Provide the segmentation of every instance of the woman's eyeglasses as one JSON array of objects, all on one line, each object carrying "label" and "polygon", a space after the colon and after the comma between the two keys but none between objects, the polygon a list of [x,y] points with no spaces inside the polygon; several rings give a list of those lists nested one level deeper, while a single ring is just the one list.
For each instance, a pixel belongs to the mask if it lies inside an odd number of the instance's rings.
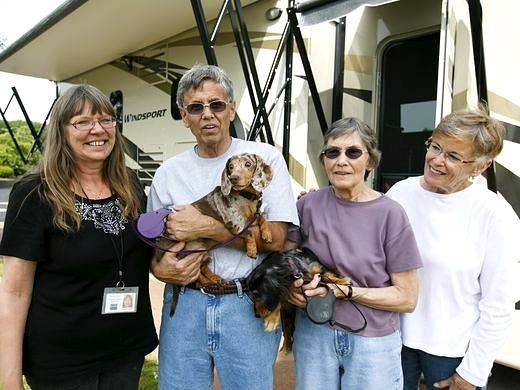
[{"label": "woman's eyeglasses", "polygon": [[441,146],[429,139],[425,142],[426,149],[428,153],[429,152],[435,156],[439,156],[439,155],[443,154],[445,159],[450,162],[454,164],[463,164],[472,163],[476,160],[464,160],[457,155],[453,152],[445,152]]},{"label": "woman's eyeglasses", "polygon": [[100,119],[96,121],[87,119],[80,120],[70,124],[78,130],[83,131],[89,131],[93,129],[97,122],[103,129],[107,130],[111,129],[115,127],[117,123],[116,119],[112,117],[106,117]]},{"label": "woman's eyeglasses", "polygon": [[190,103],[184,107],[187,112],[191,115],[199,115],[203,113],[205,107],[209,107],[210,110],[214,113],[218,113],[222,112],[226,109],[229,102],[224,101],[220,100],[216,100],[206,104],[200,103]]},{"label": "woman's eyeglasses", "polygon": [[[356,147],[350,147],[346,149],[345,148],[344,152],[347,158],[353,160],[357,159],[363,155],[366,151],[363,150]],[[338,158],[341,154],[343,150],[338,148],[327,148],[321,152],[322,155],[329,159],[333,160]]]}]

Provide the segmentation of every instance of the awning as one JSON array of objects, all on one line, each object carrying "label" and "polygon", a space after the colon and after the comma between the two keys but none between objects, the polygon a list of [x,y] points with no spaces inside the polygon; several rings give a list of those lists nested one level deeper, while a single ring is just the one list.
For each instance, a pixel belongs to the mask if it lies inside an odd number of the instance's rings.
[{"label": "awning", "polygon": [[[189,0],[69,0],[57,9],[10,46],[0,53],[0,71],[43,78],[56,81],[65,80],[178,34],[195,26],[193,11]],[[217,15],[223,0],[203,0],[203,4],[206,20],[214,19]],[[243,7],[257,0],[242,0]]]},{"label": "awning", "polygon": [[297,3],[297,11],[301,12],[302,16],[300,20],[300,25],[304,26],[308,26],[340,18],[346,15],[360,7],[365,6],[376,6],[397,1],[399,0],[308,0]]}]

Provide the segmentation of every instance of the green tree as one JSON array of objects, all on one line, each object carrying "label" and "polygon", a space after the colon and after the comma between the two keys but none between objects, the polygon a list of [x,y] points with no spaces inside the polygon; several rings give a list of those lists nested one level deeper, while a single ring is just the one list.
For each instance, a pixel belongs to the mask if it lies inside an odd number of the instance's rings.
[{"label": "green tree", "polygon": [[[23,160],[18,151],[4,123],[0,121],[0,167],[9,167],[13,170],[13,174],[17,176],[25,173],[29,167],[38,163],[40,157],[40,153],[37,149],[31,156],[28,164],[24,164]],[[27,156],[34,142],[34,139],[26,123],[20,120],[9,121],[9,125],[13,131],[16,140],[22,151],[24,156]],[[7,176],[9,171],[0,168],[0,174]],[[33,122],[35,128],[37,129],[41,126],[39,123]]]}]

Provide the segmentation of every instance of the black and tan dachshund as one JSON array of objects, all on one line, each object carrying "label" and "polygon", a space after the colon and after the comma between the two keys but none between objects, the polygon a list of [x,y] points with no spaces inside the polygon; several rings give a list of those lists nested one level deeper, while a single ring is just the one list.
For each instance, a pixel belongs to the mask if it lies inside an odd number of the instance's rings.
[{"label": "black and tan dachshund", "polygon": [[270,332],[276,330],[282,317],[282,327],[284,338],[284,344],[282,349],[288,352],[292,349],[292,337],[294,330],[295,307],[288,303],[288,297],[294,281],[298,278],[303,278],[305,283],[310,282],[316,274],[320,274],[322,283],[332,283],[340,285],[350,285],[350,279],[341,275],[337,271],[328,269],[322,265],[316,255],[310,249],[304,248],[281,252],[273,252],[260,264],[254,269],[247,279],[247,284],[250,295],[254,301],[255,314],[264,318],[264,325],[265,331]]}]

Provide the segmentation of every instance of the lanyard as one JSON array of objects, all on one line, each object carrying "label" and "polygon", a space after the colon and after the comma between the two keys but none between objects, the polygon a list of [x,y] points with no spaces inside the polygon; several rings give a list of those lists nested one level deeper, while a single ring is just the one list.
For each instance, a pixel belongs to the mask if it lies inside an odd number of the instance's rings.
[{"label": "lanyard", "polygon": [[[114,286],[124,291],[125,285],[123,278],[123,271],[122,267],[124,252],[124,245],[123,234],[121,225],[122,217],[122,211],[119,205],[117,203],[119,214],[118,233],[120,244],[121,251],[118,250],[117,246],[112,234],[108,233],[111,242],[115,252],[118,265],[118,280]],[[81,185],[81,183],[78,183],[80,188],[92,209],[94,221],[94,226],[97,221],[96,216],[93,205],[90,199]]]}]

